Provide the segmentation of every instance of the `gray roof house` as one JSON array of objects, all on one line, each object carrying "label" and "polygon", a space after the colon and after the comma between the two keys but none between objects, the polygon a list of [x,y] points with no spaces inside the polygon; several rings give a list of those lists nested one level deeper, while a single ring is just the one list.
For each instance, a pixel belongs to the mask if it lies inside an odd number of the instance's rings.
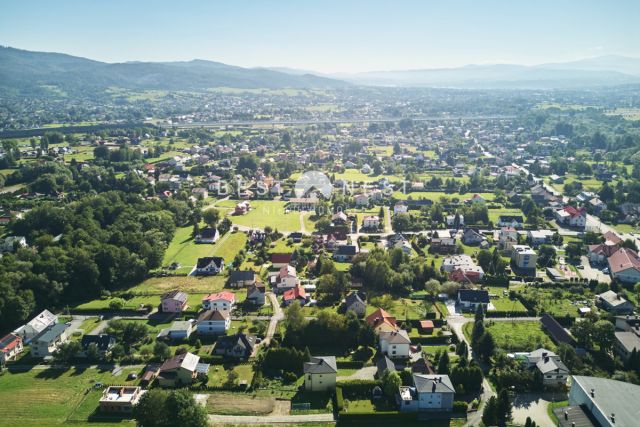
[{"label": "gray roof house", "polygon": [[450,412],[453,407],[455,392],[454,387],[450,379],[447,375],[434,375],[416,374],[412,374],[413,386],[401,386],[396,398],[400,412]]}]

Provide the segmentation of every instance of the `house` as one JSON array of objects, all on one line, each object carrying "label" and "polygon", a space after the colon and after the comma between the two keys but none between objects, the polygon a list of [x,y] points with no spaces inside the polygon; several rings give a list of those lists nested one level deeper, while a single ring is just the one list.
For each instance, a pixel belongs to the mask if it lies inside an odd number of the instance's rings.
[{"label": "house", "polygon": [[379,339],[379,348],[382,354],[388,355],[388,356],[393,359],[410,358],[410,351],[411,341],[405,329],[399,329],[395,331],[382,331],[378,333]]},{"label": "house", "polygon": [[362,227],[366,229],[372,229],[377,230],[380,226],[380,218],[374,215],[364,216]]},{"label": "house", "polygon": [[470,310],[475,311],[478,306],[482,305],[483,310],[486,312],[489,302],[489,294],[487,290],[459,289],[457,297],[457,302],[463,310]]},{"label": "house", "polygon": [[615,331],[615,340],[613,348],[616,355],[626,362],[629,358],[635,349],[636,353],[640,352],[640,328],[628,331]]},{"label": "house", "polygon": [[[582,408],[588,415],[587,420],[595,420],[596,425],[603,427],[637,426],[639,417],[638,405],[629,403],[634,402],[640,402],[640,386],[630,383],[604,378],[573,375],[571,379],[571,385],[568,402],[570,408]],[[575,424],[579,426],[590,424]]]},{"label": "house", "polygon": [[290,198],[287,207],[292,210],[305,211],[311,211],[315,209],[319,202],[319,199],[316,197],[311,197],[307,198]]},{"label": "house", "polygon": [[165,293],[161,297],[161,308],[163,313],[181,313],[187,309],[188,295],[184,292],[176,290]]},{"label": "house", "polygon": [[124,414],[131,413],[139,401],[146,391],[140,387],[134,386],[110,386],[103,390],[102,396],[99,401],[99,408],[101,412]]},{"label": "house", "polygon": [[453,408],[455,390],[450,378],[446,375],[430,375],[413,373],[412,376],[413,386],[400,386],[396,399],[401,412],[451,412]]},{"label": "house", "polygon": [[68,338],[67,333],[68,326],[65,324],[54,324],[43,330],[30,341],[30,356],[44,358],[52,355],[62,343],[66,342]]},{"label": "house", "polygon": [[352,260],[357,253],[357,247],[354,245],[339,245],[333,255],[333,259],[339,262],[347,262]]},{"label": "house", "polygon": [[221,257],[201,257],[203,258],[198,258],[196,266],[193,273],[195,275],[214,275],[219,273],[224,270],[224,259]]},{"label": "house", "polygon": [[500,215],[498,219],[497,225],[500,227],[510,227],[516,229],[521,229],[524,224],[523,216],[519,215]]},{"label": "house", "polygon": [[222,291],[216,293],[210,294],[203,298],[202,303],[202,308],[206,310],[223,310],[230,311],[234,309],[235,303],[235,294],[231,292],[227,291]]},{"label": "house", "polygon": [[295,287],[284,292],[283,297],[283,305],[287,306],[295,301],[299,301],[300,305],[304,305],[310,300],[304,288],[300,285],[296,285]]},{"label": "house", "polygon": [[597,295],[596,294],[595,304],[600,308],[606,311],[616,314],[629,314],[633,312],[633,304],[620,296],[616,292],[609,290]]},{"label": "house", "polygon": [[398,330],[398,328],[395,317],[391,316],[391,315],[381,308],[380,308],[365,318],[365,322],[369,325],[374,329],[376,333],[394,331]]},{"label": "house", "polygon": [[247,201],[238,202],[235,206],[233,215],[235,215],[239,216],[247,214],[251,209],[251,207],[250,202]]},{"label": "house", "polygon": [[558,355],[549,350],[542,348],[530,352],[526,357],[527,367],[530,369],[536,369],[542,374],[543,380],[543,384],[546,386],[552,386],[565,385],[569,376],[569,370]]},{"label": "house", "polygon": [[562,344],[566,344],[570,346],[575,346],[575,341],[573,337],[567,331],[554,317],[546,313],[542,313],[540,320],[541,324],[541,328],[548,333],[553,341],[558,345]]},{"label": "house", "polygon": [[215,354],[238,359],[248,359],[253,352],[256,342],[256,337],[247,335],[243,333],[238,333],[236,334],[219,337],[216,342],[213,352]]},{"label": "house", "polygon": [[483,197],[478,194],[475,194],[469,199],[464,200],[465,205],[466,204],[481,203],[486,203],[486,201]]},{"label": "house", "polygon": [[530,246],[526,245],[513,245],[512,250],[511,259],[513,264],[524,272],[530,272],[531,274],[535,274],[536,265],[537,261],[537,254]]},{"label": "house", "polygon": [[25,343],[29,343],[34,337],[47,328],[57,323],[59,318],[48,310],[43,310],[43,311],[27,323],[13,331],[13,333],[21,337]]},{"label": "house", "polygon": [[303,235],[301,232],[291,232],[288,237],[289,237],[293,243],[299,243],[302,241]]},{"label": "house", "polygon": [[293,254],[291,253],[273,253],[271,256],[271,260],[272,268],[280,269],[281,268],[288,265],[292,262],[292,258]]},{"label": "house", "polygon": [[26,238],[22,236],[9,236],[5,238],[0,242],[0,253],[9,252],[14,252],[17,248],[26,247],[27,245]]},{"label": "house", "polygon": [[432,320],[421,320],[419,323],[419,329],[421,333],[426,334],[432,334],[434,330],[434,324]]},{"label": "house", "polygon": [[201,188],[197,187],[192,189],[192,195],[199,199],[206,199],[208,196],[208,192],[206,188]]},{"label": "house", "polygon": [[385,371],[394,372],[396,371],[395,364],[389,357],[383,354],[378,354],[375,362],[376,368],[375,378],[379,379],[383,376]]},{"label": "house", "polygon": [[396,214],[406,214],[408,211],[408,207],[406,203],[403,203],[401,202],[393,206],[393,213]]},{"label": "house", "polygon": [[195,242],[201,244],[212,244],[216,242],[219,238],[219,232],[217,228],[206,227],[199,231],[201,232],[195,237]]},{"label": "house", "polygon": [[266,287],[261,283],[255,283],[247,287],[247,293],[246,302],[254,306],[261,307],[265,304]]},{"label": "house", "polygon": [[277,274],[270,277],[271,285],[273,286],[276,293],[281,293],[285,291],[293,288],[297,286],[300,282],[297,273],[296,268],[291,266],[287,264],[287,265],[281,267]]},{"label": "house", "polygon": [[598,244],[590,245],[588,247],[588,257],[590,262],[594,264],[603,264],[616,252],[620,249],[619,245],[607,240],[606,242]]},{"label": "house", "polygon": [[339,211],[332,215],[331,219],[331,223],[334,225],[346,225],[350,222],[349,221],[348,217],[345,212],[341,211]]},{"label": "house", "polygon": [[612,277],[626,283],[635,283],[640,282],[640,258],[634,250],[627,248],[622,248],[614,253],[606,260],[609,266],[609,270]]},{"label": "house", "polygon": [[206,335],[219,334],[225,334],[231,325],[231,317],[228,310],[209,309],[200,313],[197,319],[196,329],[198,334]]},{"label": "house", "polygon": [[364,194],[359,194],[355,196],[354,197],[354,201],[357,207],[365,207],[369,205],[370,201],[370,199],[368,195]]},{"label": "house", "polygon": [[305,362],[303,367],[304,377],[304,382],[305,390],[310,391],[325,391],[335,389],[337,373],[337,364],[335,356],[312,356],[309,362]]},{"label": "house", "polygon": [[455,253],[458,249],[454,238],[447,237],[441,238],[440,237],[434,238],[432,236],[429,248],[429,253],[450,254]]},{"label": "house", "polygon": [[[460,226],[464,226],[464,215],[458,214],[454,215],[447,215],[446,218],[446,223],[448,227],[453,227],[457,228]],[[456,218],[457,216],[457,220],[456,222]]]},{"label": "house", "polygon": [[527,241],[533,246],[538,246],[544,244],[546,244],[550,242],[552,238],[554,233],[550,230],[528,230],[527,233]]},{"label": "house", "polygon": [[361,296],[359,292],[351,292],[345,299],[343,303],[343,308],[345,312],[349,311],[353,311],[357,316],[363,316],[365,315],[367,304]]},{"label": "house", "polygon": [[190,320],[184,321],[174,321],[169,328],[163,328],[157,336],[158,339],[179,340],[188,339],[195,330],[194,322]]},{"label": "house", "polygon": [[431,362],[425,357],[421,357],[415,361],[411,365],[411,369],[412,373],[418,373],[423,374],[432,375],[436,373],[435,369]]},{"label": "house", "polygon": [[618,245],[624,241],[618,236],[618,235],[611,231],[608,231],[602,235],[605,241],[605,243],[608,243],[612,245]]},{"label": "house", "polygon": [[571,227],[582,229],[586,226],[587,216],[586,209],[582,208],[576,208],[569,205],[555,211],[556,220],[559,224]]},{"label": "house", "polygon": [[21,337],[13,333],[9,333],[3,337],[0,341],[0,366],[4,366],[9,361],[16,360],[17,356],[23,351],[23,341]]},{"label": "house", "polygon": [[108,334],[96,334],[94,335],[84,335],[81,340],[81,346],[85,355],[90,346],[95,345],[97,351],[102,355],[107,354],[116,343],[115,337]]},{"label": "house", "polygon": [[511,253],[513,246],[518,244],[518,233],[515,228],[511,227],[502,227],[498,233],[498,245],[501,250]]},{"label": "house", "polygon": [[229,272],[228,284],[230,288],[235,288],[247,287],[256,283],[256,276],[254,270],[233,270]]},{"label": "house", "polygon": [[460,254],[445,258],[443,260],[441,268],[444,272],[450,273],[457,269],[462,268],[468,268],[475,267],[476,265],[473,259],[468,255],[464,254]]},{"label": "house", "polygon": [[361,169],[361,173],[366,174],[370,174],[372,172],[372,168],[367,164],[364,164]]},{"label": "house", "polygon": [[470,228],[466,228],[464,231],[461,239],[464,244],[470,246],[480,245],[484,241],[487,239],[476,229]]},{"label": "house", "polygon": [[159,374],[158,375],[158,382],[161,387],[171,387],[191,385],[196,378],[198,373],[197,368],[200,358],[196,355],[188,352],[183,354],[178,355],[167,360],[161,365]]}]

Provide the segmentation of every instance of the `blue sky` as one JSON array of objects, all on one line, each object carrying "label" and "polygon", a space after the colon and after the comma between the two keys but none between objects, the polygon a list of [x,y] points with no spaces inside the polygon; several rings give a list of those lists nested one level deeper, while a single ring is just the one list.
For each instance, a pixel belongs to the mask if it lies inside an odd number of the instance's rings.
[{"label": "blue sky", "polygon": [[326,0],[272,1],[112,0],[106,1],[4,0],[0,10],[0,44],[31,50],[62,52],[109,62],[189,60],[195,58],[214,60],[241,66],[284,66],[327,72],[340,72],[447,67],[469,64],[506,63],[529,64],[566,61],[607,54],[616,54],[640,57],[640,0],[605,1],[521,0],[429,1]]}]

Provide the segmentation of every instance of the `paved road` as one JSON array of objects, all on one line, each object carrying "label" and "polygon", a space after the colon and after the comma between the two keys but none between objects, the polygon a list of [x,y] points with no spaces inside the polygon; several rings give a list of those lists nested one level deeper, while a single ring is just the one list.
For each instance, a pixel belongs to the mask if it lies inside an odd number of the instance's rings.
[{"label": "paved road", "polygon": [[390,210],[388,206],[384,206],[384,232],[387,234],[392,234],[393,232],[391,221],[391,217]]},{"label": "paved road", "polygon": [[257,424],[261,425],[268,424],[295,424],[332,422],[334,421],[333,414],[329,413],[323,414],[295,415],[252,416],[213,415],[209,415],[209,421],[214,425],[227,425],[250,424]]}]

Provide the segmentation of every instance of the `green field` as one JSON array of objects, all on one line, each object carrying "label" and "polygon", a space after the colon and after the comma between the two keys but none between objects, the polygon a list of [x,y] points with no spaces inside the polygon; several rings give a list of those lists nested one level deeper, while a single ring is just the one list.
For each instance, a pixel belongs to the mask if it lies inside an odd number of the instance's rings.
[{"label": "green field", "polygon": [[[239,216],[229,215],[228,217],[234,224],[251,228],[255,228],[264,229],[267,225],[282,232],[300,231],[300,212],[296,211],[291,211],[285,214],[285,207],[288,202],[282,201],[250,201],[252,208],[247,214]],[[229,200],[219,203],[218,206],[222,208],[227,208],[231,211],[237,202]],[[305,213],[308,220],[304,221],[308,232],[313,231],[312,222],[308,219],[309,213]]]},{"label": "green field", "polygon": [[176,272],[180,274],[188,274],[196,263],[198,258],[212,256],[220,256],[224,258],[226,263],[232,262],[237,253],[244,248],[247,238],[243,232],[231,232],[224,235],[215,244],[196,244],[191,235],[192,231],[192,227],[182,227],[177,229],[173,239],[166,252],[165,251],[164,265],[167,266],[175,262],[181,264],[181,268]]},{"label": "green field", "polygon": [[[556,346],[546,334],[541,330],[539,321],[505,321],[493,322],[489,320],[485,322],[487,332],[491,333],[495,341],[497,347],[509,352],[520,351],[531,351],[543,347],[551,350],[555,350]],[[469,324],[464,327],[473,326]]]},{"label": "green field", "polygon": [[125,384],[125,372],[117,376],[113,376],[110,371],[102,371],[95,369],[71,369],[67,370],[47,369],[33,369],[25,372],[5,372],[0,378],[0,399],[2,403],[3,413],[0,419],[0,426],[39,426],[64,425],[71,421],[75,425],[93,425],[100,426],[121,425],[134,425],[128,421],[117,423],[118,419],[114,420],[114,424],[96,423],[88,423],[88,417],[95,411],[100,396],[99,392],[84,393],[91,388],[95,382],[102,382],[106,384]]},{"label": "green field", "polygon": [[[416,191],[412,192],[394,191],[393,197],[400,200],[405,200],[409,198],[415,200],[426,199],[434,201],[438,201],[443,197],[449,200],[456,199],[463,201],[472,197],[475,193],[466,193],[462,194],[456,193],[449,193],[433,191]],[[492,201],[494,198],[494,193],[476,193],[488,201]]]}]

